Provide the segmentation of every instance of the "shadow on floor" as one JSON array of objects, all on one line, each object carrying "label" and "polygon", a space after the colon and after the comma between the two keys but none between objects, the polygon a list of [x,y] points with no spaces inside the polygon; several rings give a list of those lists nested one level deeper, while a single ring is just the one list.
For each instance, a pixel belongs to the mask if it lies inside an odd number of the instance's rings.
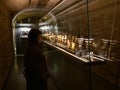
[{"label": "shadow on floor", "polygon": [[[26,83],[25,79],[23,75],[23,68],[24,70],[23,66],[23,62],[24,56],[18,56],[17,55],[16,60],[15,59],[9,71],[8,75],[4,84],[1,90],[26,90]],[[48,80],[48,90],[57,90],[57,89],[54,83],[50,77]]]}]

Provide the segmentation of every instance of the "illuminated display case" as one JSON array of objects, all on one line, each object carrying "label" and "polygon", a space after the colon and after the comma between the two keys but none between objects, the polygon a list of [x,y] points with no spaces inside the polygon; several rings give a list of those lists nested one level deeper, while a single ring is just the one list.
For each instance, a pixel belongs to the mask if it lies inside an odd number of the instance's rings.
[{"label": "illuminated display case", "polygon": [[[120,54],[119,56],[120,50],[120,36],[119,38],[120,32],[120,6],[120,1],[116,0],[111,0],[108,2],[104,0],[93,0],[88,4],[84,5],[84,2],[80,2],[79,4],[74,5],[69,8],[65,9],[62,13],[57,13],[55,19],[51,17],[47,22],[49,22],[48,23],[42,26],[40,26],[42,31],[43,31],[43,36],[47,42],[51,43],[53,45],[60,47],[65,50],[69,52],[74,54],[75,56],[86,59],[90,62],[99,61],[103,61],[107,62],[103,65],[99,66],[92,66],[92,71],[93,71],[104,77],[114,83],[120,86],[120,79],[117,78],[120,77],[119,71],[120,67]],[[47,26],[47,29],[43,28]]]}]

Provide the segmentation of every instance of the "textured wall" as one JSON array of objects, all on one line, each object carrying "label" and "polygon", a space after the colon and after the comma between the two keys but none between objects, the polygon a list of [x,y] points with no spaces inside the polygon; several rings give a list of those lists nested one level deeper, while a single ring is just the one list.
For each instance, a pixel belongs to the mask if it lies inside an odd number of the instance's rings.
[{"label": "textured wall", "polygon": [[0,89],[6,76],[10,65],[12,61],[14,58],[13,46],[12,27],[11,19],[10,15],[9,10],[5,9],[1,4],[0,7]]}]

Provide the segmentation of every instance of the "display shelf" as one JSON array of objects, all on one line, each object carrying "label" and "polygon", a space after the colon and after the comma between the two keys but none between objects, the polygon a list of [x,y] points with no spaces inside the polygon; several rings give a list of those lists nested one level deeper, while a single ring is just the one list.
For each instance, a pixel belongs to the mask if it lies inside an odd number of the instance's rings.
[{"label": "display shelf", "polygon": [[75,52],[67,49],[67,48],[60,46],[57,44],[57,45],[50,43],[46,41],[43,41],[44,43],[56,49],[66,55],[70,57],[71,58],[72,58],[76,61],[80,63],[87,64],[95,65],[98,64],[105,64],[106,60],[106,59],[101,57],[97,57],[97,56],[93,54],[94,55],[90,55],[78,56],[73,53]]}]

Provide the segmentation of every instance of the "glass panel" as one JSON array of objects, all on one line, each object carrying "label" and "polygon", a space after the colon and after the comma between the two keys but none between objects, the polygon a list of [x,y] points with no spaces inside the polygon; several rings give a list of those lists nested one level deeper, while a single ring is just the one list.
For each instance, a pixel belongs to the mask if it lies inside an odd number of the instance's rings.
[{"label": "glass panel", "polygon": [[[64,10],[57,13],[46,22],[48,23],[44,26],[40,26],[43,27],[47,26],[50,28],[46,29],[41,29],[44,33],[44,38],[49,42],[56,46],[60,47],[65,50],[73,54],[81,59],[87,60],[87,62],[97,62],[101,61],[101,62],[105,61],[105,63],[103,64],[97,64],[94,66],[91,65],[88,69],[90,71],[89,75],[93,72],[102,77],[110,82],[119,86],[120,86],[120,76],[119,72],[120,66],[120,54],[119,56],[120,50],[120,29],[119,31],[120,25],[120,1],[116,0],[109,0],[109,2],[106,0],[84,0],[79,2],[78,2],[68,7]],[[90,75],[90,80],[91,80],[91,76]],[[91,81],[90,82],[91,85]]]}]

